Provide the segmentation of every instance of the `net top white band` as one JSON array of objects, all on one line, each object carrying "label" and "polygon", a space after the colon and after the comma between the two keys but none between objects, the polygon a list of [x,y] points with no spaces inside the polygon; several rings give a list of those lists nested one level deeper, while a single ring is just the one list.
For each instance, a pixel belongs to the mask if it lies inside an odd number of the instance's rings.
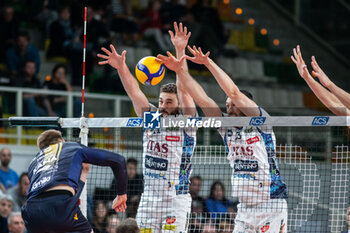
[{"label": "net top white band", "polygon": [[[238,126],[262,126],[260,125],[275,126],[286,127],[290,126],[297,127],[320,126],[350,126],[350,116],[292,116],[294,117],[286,116],[276,116],[272,117],[209,117],[199,117],[195,120],[212,123],[208,128],[216,128],[217,126],[216,122],[221,122],[221,127]],[[96,128],[107,127],[111,128],[134,127],[138,128],[143,127],[143,119],[140,118],[119,117],[121,118],[90,118],[86,119],[89,128]],[[61,118],[59,122],[62,128],[80,128],[80,118]],[[162,127],[173,127],[181,121],[186,121],[194,118],[174,117],[169,117],[167,118],[161,118],[162,123],[163,121]],[[168,121],[174,123],[169,126]]]}]

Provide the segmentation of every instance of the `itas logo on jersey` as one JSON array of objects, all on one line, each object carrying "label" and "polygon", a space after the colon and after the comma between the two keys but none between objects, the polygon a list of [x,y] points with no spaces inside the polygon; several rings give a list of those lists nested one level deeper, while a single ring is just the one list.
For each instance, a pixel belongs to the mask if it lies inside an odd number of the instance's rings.
[{"label": "itas logo on jersey", "polygon": [[235,162],[234,166],[234,170],[235,172],[239,171],[252,172],[257,172],[258,170],[258,161],[246,160],[241,160],[237,159],[233,162]]},{"label": "itas logo on jersey", "polygon": [[127,121],[126,127],[138,127],[142,125],[142,120],[143,122],[142,118],[129,118],[128,123]]},{"label": "itas logo on jersey", "polygon": [[252,146],[230,146],[230,148],[232,152],[232,154],[237,156],[239,155],[246,156],[250,156],[254,155],[254,150],[253,152]]},{"label": "itas logo on jersey", "polygon": [[167,153],[169,151],[168,146],[169,145],[165,143],[161,143],[151,140],[149,140],[147,146],[147,150],[152,152]]},{"label": "itas logo on jersey", "polygon": [[264,124],[266,120],[266,117],[252,117],[250,121],[249,125],[255,126],[259,126]]},{"label": "itas logo on jersey", "polygon": [[314,117],[313,122],[312,120],[312,125],[320,126],[327,125],[328,121],[329,121],[329,117]]},{"label": "itas logo on jersey", "polygon": [[161,113],[160,114],[158,110],[157,112],[144,112],[144,128],[147,129],[159,129],[161,127],[161,123],[160,119]]},{"label": "itas logo on jersey", "polygon": [[158,158],[153,157],[146,155],[145,160],[145,167],[149,169],[161,171],[166,171],[168,167],[168,161],[164,159]]}]

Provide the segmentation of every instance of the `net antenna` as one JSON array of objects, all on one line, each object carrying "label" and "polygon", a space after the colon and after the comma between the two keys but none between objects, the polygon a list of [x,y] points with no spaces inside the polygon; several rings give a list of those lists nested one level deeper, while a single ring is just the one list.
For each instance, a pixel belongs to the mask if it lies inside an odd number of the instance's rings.
[{"label": "net antenna", "polygon": [[[81,144],[88,146],[88,132],[89,132],[87,120],[84,115],[84,105],[85,85],[85,74],[86,54],[86,38],[87,18],[87,7],[84,7],[84,37],[83,58],[83,65],[82,86],[82,103],[81,107],[80,128],[80,132],[79,136],[81,140]],[[87,216],[87,188],[86,190],[87,184],[87,180],[86,183],[81,194],[80,199],[80,207],[81,211],[86,218]]]}]

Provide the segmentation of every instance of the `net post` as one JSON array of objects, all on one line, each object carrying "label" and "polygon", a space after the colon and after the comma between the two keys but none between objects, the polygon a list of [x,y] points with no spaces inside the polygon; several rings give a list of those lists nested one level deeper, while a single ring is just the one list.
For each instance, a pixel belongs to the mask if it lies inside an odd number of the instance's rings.
[{"label": "net post", "polygon": [[[83,58],[83,65],[82,86],[82,100],[81,109],[80,128],[80,132],[79,136],[81,139],[81,144],[88,146],[88,127],[87,120],[84,116],[84,107],[85,99],[84,101],[85,93],[85,70],[86,50],[86,37],[87,17],[87,7],[84,7],[84,37]],[[87,180],[86,183],[82,191],[80,198],[80,208],[82,213],[86,218],[87,216]]]},{"label": "net post", "polygon": [[[89,133],[87,119],[88,118],[82,117],[80,119],[80,132],[79,136],[81,140],[81,144],[88,146],[88,131]],[[87,180],[86,183],[81,194],[80,198],[81,202],[80,203],[80,207],[81,211],[86,218],[87,216]]]}]

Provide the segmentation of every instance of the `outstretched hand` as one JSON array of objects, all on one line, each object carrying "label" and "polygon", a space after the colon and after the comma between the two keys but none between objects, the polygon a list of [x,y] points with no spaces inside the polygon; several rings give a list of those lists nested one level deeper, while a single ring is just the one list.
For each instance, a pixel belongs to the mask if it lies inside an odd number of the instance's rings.
[{"label": "outstretched hand", "polygon": [[329,78],[323,71],[319,66],[314,56],[312,56],[312,60],[311,64],[313,68],[312,74],[313,76],[318,78],[323,86],[327,88],[329,88],[331,86],[332,82]]},{"label": "outstretched hand", "polygon": [[301,77],[305,80],[311,78],[312,78],[303,59],[302,56],[299,45],[297,45],[297,48],[293,48],[293,52],[294,56],[292,55],[291,57],[292,61],[296,64],[298,71]]},{"label": "outstretched hand", "polygon": [[174,24],[175,36],[173,32],[173,31],[170,30],[168,31],[170,35],[171,39],[172,42],[176,50],[185,50],[186,46],[191,35],[191,31],[187,33],[187,26],[183,27],[183,25],[180,21],[179,25],[179,27],[175,21]]},{"label": "outstretched hand", "polygon": [[157,59],[155,59],[159,62],[162,62],[167,68],[175,72],[179,71],[182,67],[185,56],[183,56],[180,60],[176,58],[168,51],[167,50],[167,55],[169,56],[160,55],[162,54],[157,55]]},{"label": "outstretched hand", "polygon": [[186,56],[185,55],[186,59],[198,64],[208,65],[210,61],[209,58],[210,52],[207,52],[205,55],[202,51],[200,47],[197,50],[196,46],[193,46],[193,50],[190,46],[187,46],[188,50],[192,53],[193,57],[191,57],[187,55]]},{"label": "outstretched hand", "polygon": [[119,69],[123,67],[124,64],[125,66],[125,59],[126,51],[124,50],[120,56],[116,51],[115,47],[111,44],[110,47],[111,51],[103,47],[100,49],[107,55],[101,54],[97,54],[98,57],[106,60],[98,62],[99,65],[103,65],[108,64],[115,68],[115,69]]},{"label": "outstretched hand", "polygon": [[127,195],[125,193],[124,195],[120,195],[116,197],[113,201],[112,205],[112,209],[113,209],[117,212],[125,212],[126,207],[127,209],[126,203],[127,199]]}]

